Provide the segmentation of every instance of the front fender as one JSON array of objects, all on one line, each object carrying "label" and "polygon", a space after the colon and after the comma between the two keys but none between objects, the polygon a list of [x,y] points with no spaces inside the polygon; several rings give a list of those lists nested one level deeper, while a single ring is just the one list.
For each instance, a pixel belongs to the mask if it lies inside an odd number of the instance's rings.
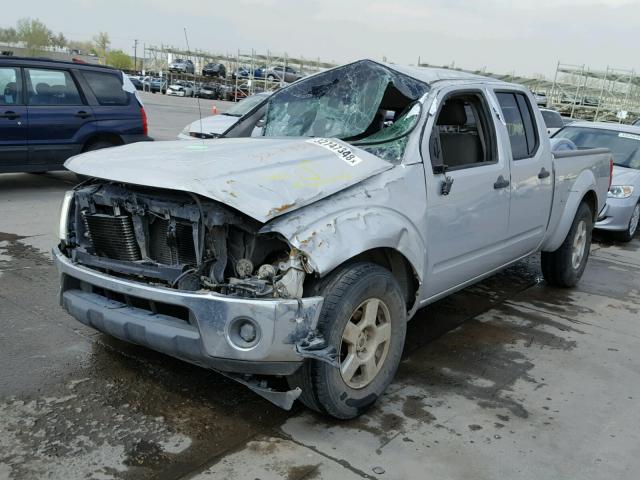
[{"label": "front fender", "polygon": [[321,217],[312,223],[293,230],[287,223],[276,223],[269,229],[284,235],[294,247],[305,253],[313,269],[322,276],[346,261],[366,251],[378,248],[389,248],[399,251],[409,262],[421,283],[424,274],[426,261],[426,247],[421,235],[411,221],[395,210],[379,206],[363,208],[350,208]]},{"label": "front fender", "polygon": [[[556,190],[555,194],[558,198],[554,200],[553,209],[557,209],[558,213],[552,212],[552,219],[549,226],[550,235],[543,243],[541,250],[549,252],[557,250],[563,243],[570,229],[580,204],[585,197],[590,191],[594,193],[597,191],[597,183],[594,174],[589,168],[581,172],[573,183],[568,192],[562,192],[563,183],[571,180],[564,180],[560,179],[556,186]],[[592,212],[596,217],[598,212]]]}]

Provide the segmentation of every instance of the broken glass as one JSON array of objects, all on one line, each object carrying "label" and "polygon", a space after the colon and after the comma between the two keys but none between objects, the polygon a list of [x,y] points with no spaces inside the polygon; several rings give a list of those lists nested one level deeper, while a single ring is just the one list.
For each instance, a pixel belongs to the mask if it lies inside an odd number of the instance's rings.
[{"label": "broken glass", "polygon": [[[292,136],[336,138],[346,140],[354,140],[363,136],[369,137],[381,128],[376,128],[376,120],[381,109],[403,109],[426,93],[430,89],[427,84],[370,60],[364,60],[336,68],[300,81],[274,94],[269,100],[263,136]],[[381,138],[380,142],[387,141]]]}]

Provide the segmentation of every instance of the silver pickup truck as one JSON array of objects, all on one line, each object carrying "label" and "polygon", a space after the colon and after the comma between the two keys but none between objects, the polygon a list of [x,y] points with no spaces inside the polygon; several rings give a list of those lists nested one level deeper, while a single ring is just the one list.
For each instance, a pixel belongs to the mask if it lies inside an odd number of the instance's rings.
[{"label": "silver pickup truck", "polygon": [[[61,305],[79,321],[105,333],[220,372],[244,384],[286,409],[298,398],[312,409],[343,419],[360,415],[387,389],[400,362],[408,319],[420,308],[541,250],[542,273],[549,284],[571,288],[583,274],[588,257],[593,223],[604,205],[612,173],[608,150],[585,150],[552,154],[543,119],[530,92],[520,86],[455,71],[404,67],[363,60],[314,75],[281,89],[242,118],[219,139],[199,142],[160,142],[130,145],[78,155],[65,163],[68,169],[90,178],[65,195],[59,226],[60,243],[52,252],[61,277]],[[249,137],[257,124],[262,127],[262,137]]]}]

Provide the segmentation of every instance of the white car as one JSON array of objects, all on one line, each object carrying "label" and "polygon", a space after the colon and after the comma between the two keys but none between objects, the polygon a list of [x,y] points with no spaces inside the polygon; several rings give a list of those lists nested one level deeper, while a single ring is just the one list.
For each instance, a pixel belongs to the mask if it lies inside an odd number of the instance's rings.
[{"label": "white car", "polygon": [[[181,140],[209,139],[218,137],[238,121],[241,117],[251,111],[258,105],[271,95],[271,92],[262,92],[244,99],[233,106],[227,111],[219,115],[209,116],[193,122],[187,125],[177,137]],[[251,136],[260,136],[261,132],[261,127],[256,127]]]},{"label": "white car", "polygon": [[187,97],[191,97],[194,96],[194,88],[192,84],[188,82],[182,81],[178,81],[168,86],[166,93],[168,95]]}]

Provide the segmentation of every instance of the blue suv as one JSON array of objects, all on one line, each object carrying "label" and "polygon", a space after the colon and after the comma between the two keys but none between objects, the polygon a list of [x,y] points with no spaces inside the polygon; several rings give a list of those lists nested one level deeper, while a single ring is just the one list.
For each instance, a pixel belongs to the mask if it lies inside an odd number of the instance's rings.
[{"label": "blue suv", "polygon": [[39,172],[64,169],[63,164],[69,157],[82,152],[135,142],[149,140],[146,112],[135,94],[135,89],[120,71],[109,67],[33,58],[5,57],[0,56],[0,173],[13,172]]}]

